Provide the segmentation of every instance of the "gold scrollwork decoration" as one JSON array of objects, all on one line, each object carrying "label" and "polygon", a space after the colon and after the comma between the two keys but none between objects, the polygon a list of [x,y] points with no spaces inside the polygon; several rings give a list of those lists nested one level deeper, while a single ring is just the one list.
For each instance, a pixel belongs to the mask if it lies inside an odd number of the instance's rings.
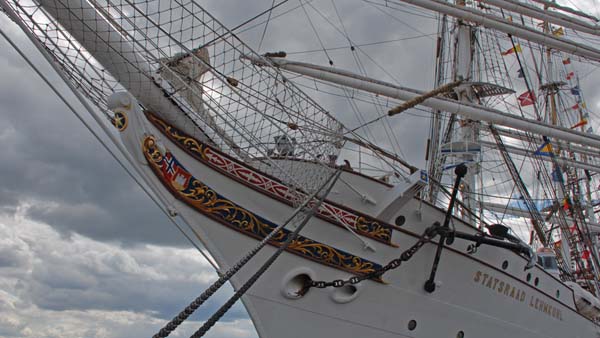
[{"label": "gold scrollwork decoration", "polygon": [[[163,133],[171,140],[198,160],[222,172],[226,170],[225,168],[234,168],[234,165],[224,165],[227,161],[222,154],[174,127],[159,118],[151,113],[147,113],[148,119]],[[332,215],[336,213],[330,209],[341,210],[339,206],[328,205],[328,208],[320,208],[319,214],[330,222],[339,226],[344,226],[341,222],[345,223],[345,226],[350,226],[359,234],[393,246],[391,242],[392,236],[392,229],[389,225],[367,216],[353,213],[347,210],[343,212],[352,213],[351,220],[347,220],[342,217],[336,217]],[[280,185],[280,183],[257,173],[252,169],[245,167],[242,171],[251,172],[255,175],[244,175],[245,178],[252,177],[260,177],[265,180],[270,180],[269,184],[264,184],[272,187]],[[252,182],[245,182],[248,184],[268,194],[274,194],[263,187],[258,187]],[[231,171],[225,172],[225,174],[239,178],[239,172]],[[290,202],[289,196],[285,195],[284,199]],[[328,203],[324,201],[324,206]]]},{"label": "gold scrollwork decoration", "polygon": [[[255,238],[262,239],[278,226],[274,223],[251,212],[221,195],[189,173],[168,150],[163,154],[156,145],[155,139],[150,136],[143,140],[142,147],[146,158],[151,168],[158,177],[176,197],[203,214],[235,230]],[[290,252],[311,260],[342,270],[355,274],[367,274],[379,268],[378,264],[303,236],[298,236],[290,245],[287,250]],[[284,229],[278,232],[269,243],[274,246],[281,246],[292,232]]]}]

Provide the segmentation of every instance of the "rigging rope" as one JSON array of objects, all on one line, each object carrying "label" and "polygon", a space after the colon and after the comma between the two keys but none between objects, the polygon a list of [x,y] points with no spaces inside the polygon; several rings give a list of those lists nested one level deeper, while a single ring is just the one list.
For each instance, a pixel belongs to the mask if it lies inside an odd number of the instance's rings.
[{"label": "rigging rope", "polygon": [[315,34],[322,49],[328,60],[330,66],[333,66],[333,62],[332,59],[327,52],[327,51],[319,34],[310,17],[304,5],[303,0],[299,0],[299,1],[308,21],[312,29]]},{"label": "rigging rope", "polygon": [[[303,5],[297,5],[281,13],[274,16],[271,16],[271,21],[276,18],[278,18],[291,12],[299,8]],[[267,21],[268,20],[264,20],[248,27],[247,27],[237,33],[243,33],[250,30],[254,29],[266,23]],[[316,0],[311,0],[307,2],[311,2]],[[288,1],[290,0],[285,0]]]},{"label": "rigging rope", "polygon": [[251,22],[264,15],[268,13],[270,17],[273,10],[278,7],[288,2],[290,0],[282,0],[282,1],[276,4],[274,4],[274,0],[271,7],[246,20],[240,24],[231,29],[232,32],[235,31]]},{"label": "rigging rope", "polygon": [[[350,47],[351,53],[357,67],[362,75],[367,76],[367,70],[360,58],[360,56],[357,51],[344,24],[334,0],[331,0],[332,6],[339,22],[341,26],[341,29],[334,24],[331,19],[325,15],[311,4],[309,4],[317,13],[322,18],[332,27],[345,37]],[[393,134],[389,120],[386,119],[382,121],[383,129],[394,151],[404,156],[398,140]],[[357,117],[357,120],[362,124],[366,123],[364,119],[361,115],[357,105],[351,100],[350,90],[344,88],[344,93],[352,109]],[[380,107],[380,98],[377,96],[370,96],[371,99],[371,103],[380,116],[384,114]],[[372,139],[376,140],[369,128],[365,128],[365,133],[370,134]],[[359,168],[362,165],[359,157]]]},{"label": "rigging rope", "polygon": [[429,92],[423,94],[405,102],[399,106],[393,108],[388,111],[388,116],[392,116],[400,113],[406,110],[422,103],[429,98],[445,93],[449,92],[460,85],[465,80],[460,79],[458,80],[441,86],[436,88]]},{"label": "rigging rope", "polygon": [[[350,40],[351,47],[364,47],[373,46],[404,41],[415,39],[419,39],[425,37],[429,37],[438,34],[425,34],[423,35],[413,36],[402,38],[392,39],[360,44],[354,44]],[[319,52],[322,52],[322,49],[313,49],[309,50],[295,51],[290,52],[286,50],[286,54],[288,55],[303,54]],[[348,49],[347,45],[339,46],[326,48],[327,51],[331,51]]]},{"label": "rigging rope", "polygon": [[269,9],[267,20],[266,20],[264,29],[258,46],[257,51],[260,52],[262,46],[267,30],[275,4],[275,0],[273,0],[271,6],[270,11]]}]

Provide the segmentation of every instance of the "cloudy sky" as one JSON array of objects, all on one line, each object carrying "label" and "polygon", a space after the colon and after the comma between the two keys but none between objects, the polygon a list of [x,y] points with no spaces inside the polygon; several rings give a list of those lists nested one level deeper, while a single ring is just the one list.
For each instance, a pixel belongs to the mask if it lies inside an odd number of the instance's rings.
[{"label": "cloudy sky", "polygon": [[[0,38],[0,143],[3,149],[0,170],[0,338],[27,337],[95,338],[130,337],[148,337],[216,279],[212,268],[133,182],[59,99],[49,90],[6,42]],[[419,89],[431,88],[434,60],[433,56],[435,24],[430,19],[421,17],[404,18],[401,12],[381,13],[379,8],[362,1],[335,1],[352,41],[359,44],[390,40],[399,41],[364,48],[406,85]],[[297,10],[284,21],[274,17],[260,51],[281,50],[297,52],[321,49],[320,44],[302,11]],[[199,1],[231,28],[270,6],[272,1],[227,1]],[[422,130],[414,126],[427,127],[427,120],[414,115],[392,125],[406,141],[400,150],[414,163],[422,164],[424,138]],[[237,305],[210,333],[209,337],[256,337],[255,332],[242,306]],[[64,93],[68,92],[15,25],[0,13],[0,27],[27,52],[40,68]],[[227,287],[173,336],[186,338],[232,291]],[[340,46],[343,41],[333,29],[323,29],[320,37],[327,48]],[[291,54],[296,59],[326,65],[329,59],[321,52]],[[329,53],[336,65],[353,67],[346,50],[335,49]],[[374,64],[364,61],[369,74],[386,81],[394,81]],[[255,47],[259,44],[262,27],[241,34]],[[349,125],[358,124],[352,117],[338,112],[339,118]],[[366,21],[360,16],[366,12],[379,15],[377,21]],[[298,1],[291,1],[275,13],[297,6]],[[322,9],[332,16],[331,3]],[[316,23],[323,23],[316,13],[311,13]],[[292,36],[287,28],[297,22]],[[341,111],[348,107],[333,105]],[[420,54],[407,51],[424,50]]]}]

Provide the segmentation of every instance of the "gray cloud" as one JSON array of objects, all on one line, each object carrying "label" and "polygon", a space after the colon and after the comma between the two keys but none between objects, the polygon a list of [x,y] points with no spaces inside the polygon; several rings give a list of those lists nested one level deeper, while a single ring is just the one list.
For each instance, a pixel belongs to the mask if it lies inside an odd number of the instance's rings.
[{"label": "gray cloud", "polygon": [[79,233],[90,237],[129,243],[159,243],[173,245],[184,245],[181,236],[173,231],[167,220],[109,155],[63,104],[47,90],[25,65],[11,53],[4,53],[4,60],[7,66],[0,84],[0,139],[4,148],[2,165],[0,169],[0,179],[3,183],[0,189],[0,204],[3,211],[14,212],[21,203],[31,204],[28,216],[51,224],[64,234]]},{"label": "gray cloud", "polygon": [[[0,82],[0,143],[3,149],[0,175],[0,214],[16,215],[26,220],[5,219],[5,225],[0,224],[0,337],[79,337],[94,338],[149,336],[207,286],[216,276],[193,250],[184,249],[187,245],[166,219],[97,142],[13,52],[9,49],[0,52],[0,62],[4,65]],[[369,75],[381,80],[395,82],[369,58],[383,65],[400,84],[419,89],[430,89],[433,81],[435,39],[426,37],[363,47],[353,55],[348,48],[329,52],[335,66],[360,72],[362,67]],[[414,37],[435,32],[435,23],[430,19],[405,15],[399,11],[388,11],[388,15],[364,1],[335,1],[349,36],[357,44]],[[261,52],[281,50],[299,52],[322,48],[301,9],[297,9],[291,14],[271,20]],[[393,132],[399,137],[403,154],[413,163],[423,167],[428,115],[412,110],[389,120]],[[231,28],[271,5],[271,0],[255,1],[211,1],[202,4]],[[240,304],[211,333],[213,337],[254,337],[255,333]],[[346,100],[329,96],[320,91],[307,90],[350,128],[360,124]],[[346,39],[306,5],[307,10],[318,27],[318,33],[327,49],[347,44]],[[227,290],[221,293],[184,327],[180,336],[188,336],[232,291]],[[0,14],[0,23],[33,57],[37,64],[48,72],[48,67],[10,21]],[[290,59],[328,65],[328,58],[321,52],[291,54]],[[600,97],[600,88],[597,74],[583,78],[587,98]],[[338,28],[339,22],[329,2],[312,1]],[[388,149],[393,148],[378,124],[373,127],[374,140]],[[239,35],[256,47],[262,34],[261,27]],[[359,104],[358,109],[366,121],[379,115],[370,104]],[[284,8],[295,6],[300,2],[291,1]],[[582,72],[588,73],[598,68],[591,66]],[[52,76],[53,82],[63,88],[57,78]],[[362,15],[372,15],[373,20],[365,20]],[[587,104],[598,108],[598,100]],[[50,224],[50,228],[28,220]]]}]

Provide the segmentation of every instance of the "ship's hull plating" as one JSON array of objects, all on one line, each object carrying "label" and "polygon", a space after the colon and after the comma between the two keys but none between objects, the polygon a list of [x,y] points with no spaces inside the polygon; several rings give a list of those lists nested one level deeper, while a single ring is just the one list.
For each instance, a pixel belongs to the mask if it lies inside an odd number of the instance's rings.
[{"label": "ship's hull plating", "polygon": [[[261,337],[431,337],[562,337],[600,337],[598,325],[576,312],[572,290],[538,267],[524,272],[525,259],[512,252],[498,248],[482,246],[473,254],[467,254],[467,242],[458,239],[444,250],[436,278],[437,287],[434,293],[424,292],[423,285],[429,275],[435,252],[435,243],[426,244],[411,260],[384,275],[383,282],[365,281],[352,288],[311,289],[302,297],[293,297],[299,276],[307,275],[316,280],[346,279],[353,275],[347,270],[327,264],[328,257],[310,259],[291,252],[285,252],[245,295],[242,299]],[[276,224],[283,222],[294,210],[292,206],[228,175],[194,158],[149,123],[140,124],[141,118],[133,118],[127,129],[123,131],[126,145],[136,158],[143,162],[142,138],[153,136],[180,162],[193,177],[241,208]],[[349,231],[322,218],[313,217],[302,232],[303,236],[368,261],[384,265],[417,241],[420,234],[435,221],[443,221],[444,212],[413,198],[393,215],[404,215],[407,223],[393,231],[391,245],[362,236],[376,251],[369,250]],[[179,196],[150,165],[139,165],[146,177],[163,198],[191,227],[224,271],[257,244],[257,239],[232,227],[191,205]],[[277,248],[269,244],[231,280],[235,288],[239,288]],[[341,177],[359,189],[384,191],[392,188],[346,171]],[[359,209],[362,201],[357,197],[351,202],[342,185],[337,184],[329,198]],[[455,218],[453,226],[463,231],[476,231]]]}]

